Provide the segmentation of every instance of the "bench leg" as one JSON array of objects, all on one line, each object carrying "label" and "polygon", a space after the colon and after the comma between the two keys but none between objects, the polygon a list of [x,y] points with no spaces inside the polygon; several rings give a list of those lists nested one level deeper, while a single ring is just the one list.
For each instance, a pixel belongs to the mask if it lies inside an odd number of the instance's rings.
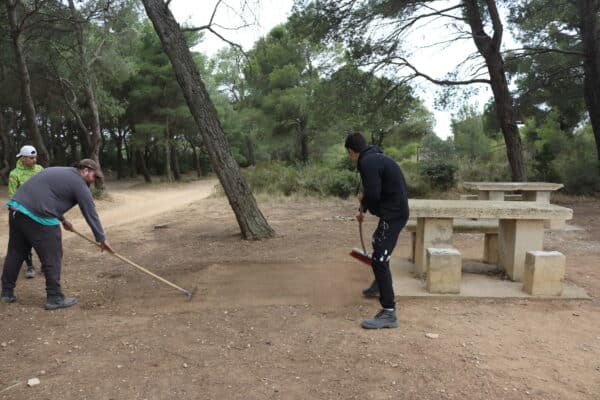
[{"label": "bench leg", "polygon": [[498,247],[498,265],[502,270],[506,271],[510,279],[514,281],[522,281],[524,272],[526,252],[543,250],[544,220],[500,220],[499,226]]},{"label": "bench leg", "polygon": [[416,232],[411,232],[411,251],[410,260],[414,265],[415,261],[416,241]]},{"label": "bench leg", "polygon": [[523,194],[523,200],[526,201],[531,201],[545,203],[550,203],[550,196],[551,192],[549,191],[524,191]]},{"label": "bench leg", "polygon": [[452,224],[453,220],[450,218],[417,218],[417,223],[414,260],[415,266],[414,272],[417,277],[422,277],[426,272],[426,249],[430,247],[433,248],[452,248],[452,239],[453,229]]},{"label": "bench leg", "polygon": [[479,190],[478,195],[479,200],[502,201],[504,201],[504,192],[502,191],[480,191]]},{"label": "bench leg", "polygon": [[484,247],[483,262],[490,264],[498,264],[498,233],[485,233],[484,243]]}]

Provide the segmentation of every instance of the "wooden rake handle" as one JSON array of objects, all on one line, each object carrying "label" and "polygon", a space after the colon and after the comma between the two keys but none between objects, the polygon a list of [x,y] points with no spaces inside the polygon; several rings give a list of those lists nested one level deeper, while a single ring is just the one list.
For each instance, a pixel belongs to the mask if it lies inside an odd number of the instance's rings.
[{"label": "wooden rake handle", "polygon": [[[365,246],[363,237],[362,222],[362,218],[359,221],[359,230],[360,240],[362,248],[364,254],[367,254]],[[361,218],[363,215],[362,210],[360,214]]]},{"label": "wooden rake handle", "polygon": [[[136,268],[146,274],[184,293],[184,294],[190,298],[193,294],[193,293],[163,278],[157,275],[145,268],[137,264],[125,257],[113,251],[107,251],[112,255],[130,265]],[[71,231],[76,234],[91,243],[101,248],[103,246],[92,239],[74,229]]]}]

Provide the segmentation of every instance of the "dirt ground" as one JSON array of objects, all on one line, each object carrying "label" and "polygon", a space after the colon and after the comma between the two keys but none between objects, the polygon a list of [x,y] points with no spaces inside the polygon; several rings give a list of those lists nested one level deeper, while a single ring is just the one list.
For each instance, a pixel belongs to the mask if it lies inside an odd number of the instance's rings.
[{"label": "dirt ground", "polygon": [[[371,271],[347,255],[350,248],[359,246],[353,201],[258,197],[259,204],[278,236],[271,240],[252,242],[240,240],[239,229],[225,197],[209,196],[216,181],[204,180],[169,186],[109,182],[110,198],[97,203],[109,241],[119,253],[185,288],[199,287],[191,303],[179,292],[141,273],[71,233],[64,232],[63,288],[66,294],[78,296],[80,304],[67,310],[43,311],[45,297],[43,279],[19,280],[17,288],[18,303],[0,306],[0,399],[369,399],[600,399],[600,201],[591,199],[562,200],[561,204],[574,209],[574,223],[585,230],[547,232],[544,247],[567,254],[567,279],[586,289],[593,300],[577,301],[402,299],[398,300],[399,329],[365,332],[359,322],[377,312],[378,301],[361,298],[360,290],[371,281]],[[456,246],[467,256],[482,257],[482,235],[457,235]],[[409,236],[403,233],[392,261],[409,255]],[[6,217],[0,223],[0,245],[5,249],[7,237]],[[87,225],[73,212],[74,225],[89,236]],[[38,377],[42,384],[28,388],[27,379]],[[366,229],[372,231],[376,219],[369,217]],[[427,338],[425,333],[438,333],[438,339]]]}]

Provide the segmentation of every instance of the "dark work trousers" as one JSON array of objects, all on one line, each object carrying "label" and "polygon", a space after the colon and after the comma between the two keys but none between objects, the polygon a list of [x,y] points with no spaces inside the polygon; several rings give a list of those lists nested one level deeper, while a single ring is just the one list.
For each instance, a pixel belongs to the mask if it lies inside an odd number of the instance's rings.
[{"label": "dark work trousers", "polygon": [[393,288],[392,279],[389,263],[390,258],[398,239],[400,233],[406,224],[406,220],[402,219],[398,219],[388,220],[380,219],[377,228],[374,233],[372,242],[373,248],[372,261],[371,265],[380,293],[380,303],[382,308],[391,309],[395,309],[395,296]]},{"label": "dark work trousers", "polygon": [[[33,267],[32,249],[30,246],[25,252],[25,257],[24,259],[26,264],[28,268],[29,269]],[[9,213],[11,212],[13,211],[9,211]]]},{"label": "dark work trousers", "polygon": [[25,252],[25,262],[28,268],[28,269],[33,267],[32,256],[32,250],[31,248]]},{"label": "dark work trousers", "polygon": [[46,279],[46,291],[48,297],[62,297],[60,282],[62,255],[62,235],[60,225],[49,226],[40,224],[20,212],[12,210],[9,213],[9,237],[8,248],[2,274],[2,293],[6,295],[14,294],[14,290],[21,266],[26,256],[26,251],[33,247],[38,255],[41,263],[41,267]]}]

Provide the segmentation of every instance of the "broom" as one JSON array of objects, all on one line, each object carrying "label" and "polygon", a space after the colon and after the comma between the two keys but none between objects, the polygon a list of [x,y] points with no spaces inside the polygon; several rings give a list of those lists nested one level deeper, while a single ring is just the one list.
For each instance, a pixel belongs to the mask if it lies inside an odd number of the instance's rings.
[{"label": "broom", "polygon": [[370,266],[371,264],[371,256],[367,252],[364,243],[362,228],[362,223],[363,217],[362,210],[361,208],[360,217],[358,220],[359,224],[359,232],[362,249],[353,248],[349,254],[353,257],[362,262]]}]

